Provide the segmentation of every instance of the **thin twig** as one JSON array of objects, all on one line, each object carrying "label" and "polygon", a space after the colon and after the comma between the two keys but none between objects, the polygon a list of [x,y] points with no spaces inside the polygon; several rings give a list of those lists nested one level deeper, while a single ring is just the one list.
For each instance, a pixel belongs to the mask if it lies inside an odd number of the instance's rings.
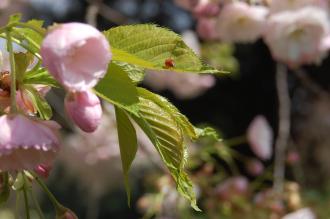
[{"label": "thin twig", "polygon": [[277,194],[281,194],[283,190],[283,186],[285,177],[285,153],[289,138],[290,134],[290,99],[288,87],[287,74],[287,70],[285,66],[281,64],[277,64],[276,83],[279,107],[279,118],[278,133],[277,138],[275,144],[275,153],[274,176],[274,190]]}]

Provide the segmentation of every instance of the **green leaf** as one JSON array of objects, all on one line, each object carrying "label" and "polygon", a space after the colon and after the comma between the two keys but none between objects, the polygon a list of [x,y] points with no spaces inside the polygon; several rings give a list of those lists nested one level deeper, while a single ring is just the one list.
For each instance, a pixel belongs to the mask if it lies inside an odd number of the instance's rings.
[{"label": "green leaf", "polygon": [[39,114],[39,115],[42,119],[49,120],[52,116],[52,110],[45,98],[32,86],[26,85],[24,87],[26,92],[27,92],[34,106],[37,110]]},{"label": "green leaf", "polygon": [[22,16],[22,14],[20,13],[16,13],[12,15],[9,17],[9,25],[10,23],[19,22],[21,20]]},{"label": "green leaf", "polygon": [[[41,44],[43,39],[43,36],[38,33],[30,28],[22,27],[17,27],[13,29],[16,30],[23,36],[23,37],[29,41],[33,41],[36,44],[34,45],[40,47]],[[46,32],[46,29],[44,28],[43,27],[44,22],[45,21],[32,19],[32,20],[27,21],[26,24],[29,25],[29,26],[39,30],[42,32]]]},{"label": "green leaf", "polygon": [[192,139],[194,140],[197,138],[197,134],[194,127],[190,122],[186,116],[181,113],[180,112],[176,107],[165,98],[161,96],[151,92],[143,88],[138,88],[138,95],[151,100],[164,109],[168,112],[172,114],[172,116],[184,132],[184,134],[188,136]]},{"label": "green leaf", "polygon": [[209,137],[215,140],[220,140],[220,137],[217,131],[213,128],[209,127],[204,127],[206,128],[195,128],[195,132],[196,132],[198,138],[203,137]]},{"label": "green leaf", "polygon": [[24,80],[23,79],[23,77],[29,65],[32,63],[33,59],[33,55],[30,53],[25,53],[21,52],[19,53],[14,53],[14,55],[16,70],[17,80],[20,81]]},{"label": "green leaf", "polygon": [[23,80],[23,84],[33,84],[46,85],[54,87],[60,87],[60,85],[49,73],[45,68],[40,68],[35,71],[27,72],[24,76]]},{"label": "green leaf", "polygon": [[124,174],[125,186],[127,194],[129,207],[130,205],[131,193],[129,183],[129,177],[128,173],[131,165],[136,155],[137,149],[137,138],[135,129],[128,117],[124,111],[117,107],[115,107],[115,111],[117,124],[118,136],[121,157],[123,170]]},{"label": "green leaf", "polygon": [[194,209],[199,210],[196,204],[196,200],[192,184],[187,175],[184,171],[184,167],[186,159],[186,148],[184,138],[184,130],[179,121],[169,108],[163,107],[163,104],[159,104],[158,99],[156,102],[152,99],[156,97],[148,98],[152,95],[149,93],[145,93],[145,89],[139,89],[139,98],[140,102],[139,107],[139,112],[140,118],[134,115],[132,117],[153,143],[170,172],[177,185],[177,190],[186,198],[190,201],[191,205]]},{"label": "green leaf", "polygon": [[123,68],[125,72],[127,72],[128,75],[134,84],[136,84],[140,82],[144,79],[145,73],[144,69],[135,65],[129,64],[125,62],[113,61],[114,63],[118,65],[122,68]]},{"label": "green leaf", "polygon": [[[113,60],[118,61],[125,62],[149,69],[160,70],[168,70],[182,72],[211,73],[218,72],[217,70],[204,69],[202,62],[192,50],[187,46],[179,35],[165,28],[150,24],[143,24],[139,25],[130,25],[113,28],[105,32],[104,33],[110,43],[113,54]],[[169,68],[165,66],[165,61],[169,59],[173,60],[174,67]]]},{"label": "green leaf", "polygon": [[107,73],[103,79],[96,85],[95,90],[96,94],[105,100],[132,113],[137,114],[138,110],[138,101],[139,103],[136,87],[123,68],[113,62],[109,65]]}]

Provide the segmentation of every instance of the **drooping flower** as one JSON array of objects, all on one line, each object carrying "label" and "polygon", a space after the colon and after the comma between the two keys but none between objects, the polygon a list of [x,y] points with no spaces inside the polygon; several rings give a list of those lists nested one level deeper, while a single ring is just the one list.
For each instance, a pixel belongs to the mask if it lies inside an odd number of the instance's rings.
[{"label": "drooping flower", "polygon": [[83,91],[81,92],[72,92],[68,93],[65,99],[65,108],[68,115],[78,127],[82,130],[86,132],[94,132],[100,124],[102,116],[102,109],[101,104],[99,99],[93,92],[89,91]]},{"label": "drooping flower", "polygon": [[304,64],[319,63],[325,56],[329,48],[329,18],[327,12],[319,7],[308,6],[301,9],[292,11],[284,11],[270,16],[265,29],[264,39],[271,51],[273,58],[279,61],[281,61],[289,65],[289,67],[294,68]]},{"label": "drooping flower", "polygon": [[15,115],[4,115],[0,117],[0,125],[1,129],[0,136],[0,170],[4,171],[9,170],[13,170],[32,169],[36,166],[42,163],[48,165],[50,165],[55,157],[56,153],[60,147],[58,130],[60,127],[55,121],[42,121],[19,114]]},{"label": "drooping flower", "polygon": [[225,5],[221,11],[217,21],[217,28],[216,28],[221,40],[228,42],[247,43],[256,41],[261,35],[263,31],[264,25],[268,11],[267,7],[259,6],[251,6],[244,2],[237,1],[232,3]]},{"label": "drooping flower", "polygon": [[41,55],[43,59],[43,63],[52,75],[65,87],[70,90],[81,91],[86,90],[96,85],[99,79],[103,77],[106,72],[109,61],[110,62],[112,55],[110,50],[110,46],[104,35],[95,28],[89,25],[80,23],[68,23],[57,25],[50,30],[43,42],[41,48]]},{"label": "drooping flower", "polygon": [[272,130],[265,117],[260,115],[256,116],[250,124],[247,131],[247,139],[250,145],[252,151],[261,159],[265,160],[270,159],[270,158],[272,154],[272,148],[273,134]]}]

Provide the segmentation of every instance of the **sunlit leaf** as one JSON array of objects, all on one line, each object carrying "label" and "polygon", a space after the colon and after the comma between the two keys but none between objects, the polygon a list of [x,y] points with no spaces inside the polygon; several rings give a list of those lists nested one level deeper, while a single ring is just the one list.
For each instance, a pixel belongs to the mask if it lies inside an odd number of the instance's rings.
[{"label": "sunlit leaf", "polygon": [[[130,63],[147,69],[164,70],[168,70],[182,72],[211,73],[221,73],[215,69],[205,68],[198,56],[187,46],[179,35],[165,28],[150,24],[142,24],[140,25],[130,25],[113,28],[105,32],[104,33],[110,43],[113,54],[113,60]],[[166,60],[171,60],[173,67],[166,66]]]},{"label": "sunlit leaf", "polygon": [[107,73],[103,79],[97,84],[95,88],[96,94],[105,100],[126,110],[132,113],[136,114],[138,110],[138,101],[139,103],[136,87],[123,68],[116,64],[112,62],[108,68]]}]

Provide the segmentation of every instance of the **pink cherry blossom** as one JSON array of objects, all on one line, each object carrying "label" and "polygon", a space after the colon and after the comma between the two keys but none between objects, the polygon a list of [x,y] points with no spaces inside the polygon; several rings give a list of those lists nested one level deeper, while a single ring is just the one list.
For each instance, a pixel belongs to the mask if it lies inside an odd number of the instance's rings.
[{"label": "pink cherry blossom", "polygon": [[265,29],[264,40],[269,47],[275,60],[281,61],[289,65],[289,67],[294,68],[304,64],[319,63],[325,56],[330,46],[328,38],[329,34],[329,18],[327,12],[319,7],[308,6],[301,9],[293,11],[286,11],[274,14],[269,19],[267,23],[267,28]]},{"label": "pink cherry blossom", "polygon": [[263,31],[264,25],[268,11],[267,7],[259,6],[251,6],[244,2],[239,2],[237,1],[230,4],[224,6],[217,21],[217,28],[216,28],[221,40],[226,42],[230,42],[247,43],[256,41],[261,35]]},{"label": "pink cherry blossom", "polygon": [[58,130],[60,127],[55,121],[43,121],[31,118],[18,114],[16,115],[4,115],[0,117],[0,124],[1,128],[0,137],[0,170],[13,170],[32,169],[41,163],[46,164],[51,164],[59,148],[59,136]]},{"label": "pink cherry blossom", "polygon": [[112,56],[109,44],[107,40],[103,34],[93,27],[89,25],[80,23],[68,23],[57,25],[50,30],[43,42],[41,48],[41,55],[43,59],[43,63],[53,76],[65,87],[70,90],[82,91],[90,88],[96,85],[99,79],[103,77],[106,72],[108,64],[110,61]]},{"label": "pink cherry blossom", "polygon": [[101,104],[99,99],[93,92],[89,91],[83,91],[81,92],[72,92],[68,93],[65,99],[65,108],[68,115],[78,127],[82,130],[86,132],[94,132],[100,124],[102,116],[102,109]]},{"label": "pink cherry blossom", "polygon": [[272,130],[265,117],[260,115],[255,117],[249,126],[247,132],[247,139],[250,145],[253,152],[261,159],[266,160],[271,158],[272,152],[273,134]]},{"label": "pink cherry blossom", "polygon": [[293,10],[299,9],[304,7],[307,6],[313,6],[326,7],[327,5],[326,0],[274,0],[270,2],[270,9],[271,13],[275,13],[280,11]]}]

